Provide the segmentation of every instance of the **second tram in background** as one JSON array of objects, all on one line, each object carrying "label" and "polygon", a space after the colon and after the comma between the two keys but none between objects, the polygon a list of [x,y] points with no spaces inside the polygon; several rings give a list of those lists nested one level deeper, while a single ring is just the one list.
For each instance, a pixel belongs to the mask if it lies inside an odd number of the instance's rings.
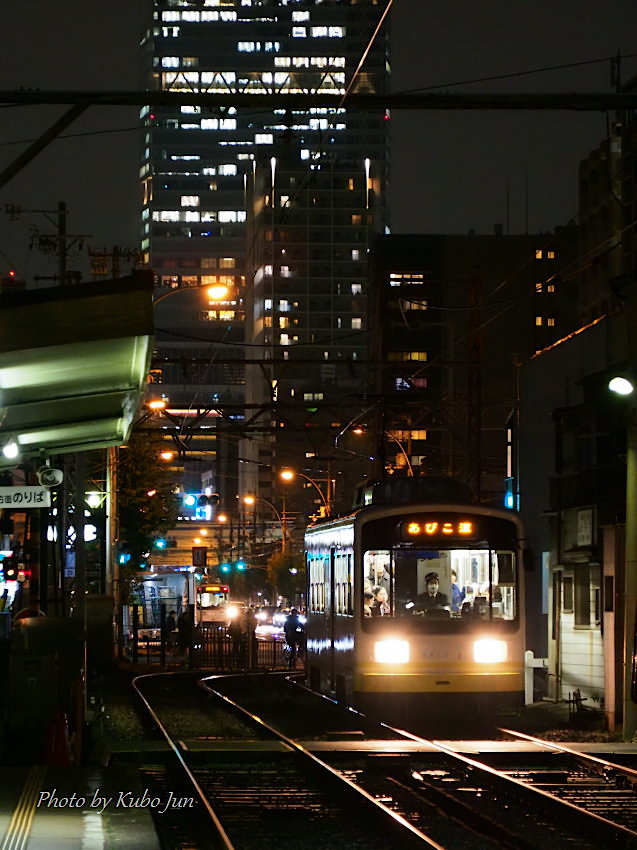
[{"label": "second tram in background", "polygon": [[375,709],[393,721],[438,716],[469,718],[468,707],[485,717],[492,710],[521,707],[524,700],[524,657],[525,643],[521,522],[514,513],[472,504],[465,486],[449,479],[412,478],[386,481],[360,488],[357,507],[348,516],[317,523],[307,529],[305,538],[308,584],[307,607],[307,668],[310,686],[366,710]]}]

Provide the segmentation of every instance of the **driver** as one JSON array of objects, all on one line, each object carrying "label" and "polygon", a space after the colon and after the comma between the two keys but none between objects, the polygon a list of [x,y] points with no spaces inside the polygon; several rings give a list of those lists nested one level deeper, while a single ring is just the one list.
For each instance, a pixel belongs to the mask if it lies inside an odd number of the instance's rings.
[{"label": "driver", "polygon": [[439,591],[439,575],[434,572],[430,572],[425,577],[426,588],[424,592],[417,595],[415,602],[414,609],[414,613],[424,613],[431,610],[446,608],[449,604],[447,596]]}]

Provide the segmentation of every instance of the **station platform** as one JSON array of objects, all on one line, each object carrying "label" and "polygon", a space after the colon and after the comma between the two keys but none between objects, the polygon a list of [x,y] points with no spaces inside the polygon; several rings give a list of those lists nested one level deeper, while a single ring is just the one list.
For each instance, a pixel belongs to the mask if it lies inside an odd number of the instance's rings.
[{"label": "station platform", "polygon": [[0,769],[0,850],[19,848],[26,850],[106,850],[110,848],[156,850],[160,849],[149,808],[133,805],[145,797],[137,771],[117,768],[21,766]]}]

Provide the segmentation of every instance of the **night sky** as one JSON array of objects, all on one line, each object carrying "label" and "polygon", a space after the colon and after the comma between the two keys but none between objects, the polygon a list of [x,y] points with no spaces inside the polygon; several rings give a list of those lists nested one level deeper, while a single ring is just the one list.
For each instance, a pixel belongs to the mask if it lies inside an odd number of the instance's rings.
[{"label": "night sky", "polygon": [[[524,185],[528,184],[528,230],[549,230],[577,216],[577,163],[607,135],[606,114],[563,112],[477,112],[425,111],[392,113],[391,214],[393,232],[491,233],[496,222],[512,233],[524,232],[527,221]],[[455,92],[561,92],[610,91],[610,57],[621,51],[623,81],[637,74],[637,4],[630,0],[517,0],[487,0],[395,0],[393,19],[393,90],[424,89]],[[137,246],[137,185],[139,132],[136,128],[137,108],[94,107],[67,132],[0,191],[0,274],[13,267],[26,277],[55,273],[55,258],[46,258],[28,247],[32,227],[49,233],[53,226],[42,213],[25,214],[19,222],[10,222],[2,210],[7,202],[33,210],[55,210],[59,200],[69,205],[69,233],[86,235],[91,247]],[[142,87],[141,64],[137,49],[146,0],[22,0],[4,7],[0,47],[3,88],[138,90]],[[0,131],[0,168],[4,168],[63,111],[63,107],[25,107],[5,106]],[[564,70],[512,76],[529,70],[587,62]]]}]

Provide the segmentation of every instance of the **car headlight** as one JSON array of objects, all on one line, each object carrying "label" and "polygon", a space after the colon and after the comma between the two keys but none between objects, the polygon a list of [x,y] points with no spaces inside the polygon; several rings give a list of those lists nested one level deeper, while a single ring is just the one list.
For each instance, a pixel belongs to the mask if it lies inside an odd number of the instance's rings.
[{"label": "car headlight", "polygon": [[388,639],[375,642],[374,647],[374,660],[379,663],[390,664],[402,664],[408,662],[410,653],[408,641],[397,639]]},{"label": "car headlight", "polygon": [[474,642],[473,649],[473,655],[475,663],[496,663],[506,661],[507,655],[507,645],[505,641],[492,639],[482,639]]}]

